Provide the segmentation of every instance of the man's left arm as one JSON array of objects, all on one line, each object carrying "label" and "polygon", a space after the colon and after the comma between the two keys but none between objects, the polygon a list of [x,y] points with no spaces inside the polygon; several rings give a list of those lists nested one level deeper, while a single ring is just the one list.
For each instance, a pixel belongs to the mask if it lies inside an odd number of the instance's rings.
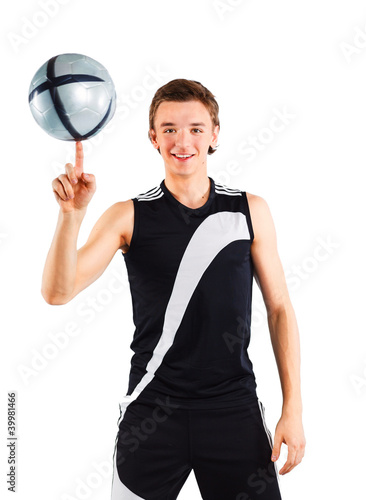
[{"label": "man's left arm", "polygon": [[272,456],[273,461],[278,460],[282,443],[288,445],[288,452],[287,461],[279,472],[281,475],[289,472],[300,463],[304,455],[306,441],[305,439],[302,421],[302,408],[300,378],[300,347],[298,327],[294,311],[290,299],[283,269],[277,249],[277,240],[273,220],[268,205],[263,198],[247,193],[254,235],[251,252],[254,269],[254,277],[262,293],[267,312],[269,329],[274,353],[279,373],[283,397],[282,415],[276,426]]}]

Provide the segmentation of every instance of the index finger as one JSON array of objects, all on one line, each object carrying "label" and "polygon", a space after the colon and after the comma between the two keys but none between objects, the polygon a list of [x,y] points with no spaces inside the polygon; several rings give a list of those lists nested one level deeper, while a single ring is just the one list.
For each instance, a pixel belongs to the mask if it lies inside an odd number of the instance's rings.
[{"label": "index finger", "polygon": [[78,178],[80,177],[83,171],[83,162],[84,156],[82,142],[77,140],[76,144],[75,161],[75,173]]}]

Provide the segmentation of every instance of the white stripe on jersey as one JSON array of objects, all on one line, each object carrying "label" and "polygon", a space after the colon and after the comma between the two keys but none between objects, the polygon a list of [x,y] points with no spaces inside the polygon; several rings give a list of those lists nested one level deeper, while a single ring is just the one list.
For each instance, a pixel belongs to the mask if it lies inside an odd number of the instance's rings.
[{"label": "white stripe on jersey", "polygon": [[136,196],[137,200],[140,201],[149,201],[160,198],[160,197],[164,195],[163,191],[161,190],[160,186],[158,186],[146,192]]},{"label": "white stripe on jersey", "polygon": [[227,188],[227,187],[216,183],[215,186],[215,192],[219,194],[225,194],[233,196],[241,196],[242,191],[237,189]]},{"label": "white stripe on jersey", "polygon": [[224,185],[220,183],[215,182],[215,187],[226,189],[228,191],[240,191],[239,189],[235,188],[231,188],[226,185]]},{"label": "white stripe on jersey", "polygon": [[250,235],[246,217],[243,213],[239,212],[222,211],[208,216],[198,227],[193,234],[180,262],[173,288],[166,308],[161,336],[146,367],[146,372],[135,388],[131,395],[125,395],[120,403],[120,416],[118,426],[122,419],[125,411],[131,402],[135,400],[142,391],[152,380],[166,353],[173,343],[176,334],[192,295],[202,276],[212,261],[221,250],[233,241],[250,239]]}]

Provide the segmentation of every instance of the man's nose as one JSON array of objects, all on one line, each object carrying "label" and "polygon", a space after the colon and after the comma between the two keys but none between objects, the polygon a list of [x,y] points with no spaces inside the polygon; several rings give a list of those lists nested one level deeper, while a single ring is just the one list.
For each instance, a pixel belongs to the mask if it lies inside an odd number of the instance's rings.
[{"label": "man's nose", "polygon": [[190,136],[189,131],[182,129],[178,131],[176,135],[176,146],[179,147],[183,148],[187,147],[190,143]]}]

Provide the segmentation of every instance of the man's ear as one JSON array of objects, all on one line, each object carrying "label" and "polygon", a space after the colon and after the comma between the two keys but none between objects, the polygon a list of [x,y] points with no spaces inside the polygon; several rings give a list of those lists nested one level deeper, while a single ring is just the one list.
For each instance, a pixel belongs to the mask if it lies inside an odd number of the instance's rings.
[{"label": "man's ear", "polygon": [[159,146],[156,139],[156,134],[153,128],[149,130],[149,135],[151,143],[153,144],[154,148],[159,149]]},{"label": "man's ear", "polygon": [[213,147],[213,148],[217,146],[219,131],[220,129],[219,125],[216,125],[213,130],[212,135],[211,147]]}]

